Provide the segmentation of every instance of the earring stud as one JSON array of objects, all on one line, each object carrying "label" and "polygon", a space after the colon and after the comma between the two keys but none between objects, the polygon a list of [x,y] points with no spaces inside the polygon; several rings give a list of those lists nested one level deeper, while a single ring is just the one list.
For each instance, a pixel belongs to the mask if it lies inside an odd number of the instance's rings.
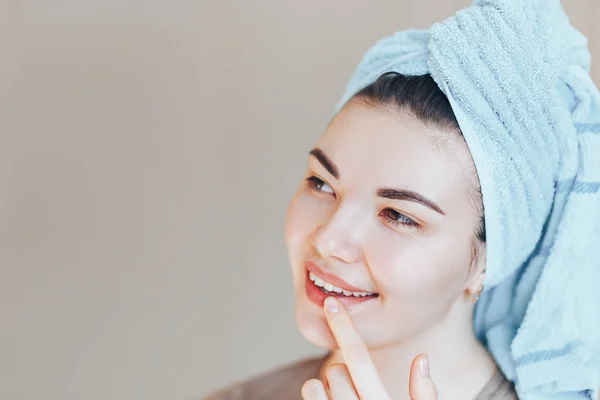
[{"label": "earring stud", "polygon": [[483,291],[483,286],[480,286],[476,293],[470,297],[472,297],[472,302],[475,303],[477,302],[481,295],[482,289]]}]

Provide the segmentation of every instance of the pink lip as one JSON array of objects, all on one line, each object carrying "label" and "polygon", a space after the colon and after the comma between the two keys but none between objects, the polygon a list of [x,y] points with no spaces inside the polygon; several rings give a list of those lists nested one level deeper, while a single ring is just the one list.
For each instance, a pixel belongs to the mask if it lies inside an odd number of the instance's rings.
[{"label": "pink lip", "polygon": [[305,267],[308,271],[313,273],[322,279],[344,290],[354,292],[367,292],[371,293],[370,291],[361,289],[351,285],[346,282],[342,279],[336,276],[326,272],[312,262],[305,262]]},{"label": "pink lip", "polygon": [[318,307],[323,308],[324,302],[327,297],[335,297],[346,307],[351,307],[360,303],[368,302],[370,300],[378,298],[378,294],[366,296],[346,296],[340,293],[327,293],[321,288],[316,286],[314,282],[310,280],[310,274],[311,272],[328,282],[344,290],[354,292],[369,292],[348,284],[342,279],[337,277],[334,275],[327,273],[315,264],[311,262],[305,262],[305,266],[306,270],[305,275],[305,290],[307,298]]},{"label": "pink lip", "polygon": [[324,305],[324,302],[327,297],[335,297],[342,303],[344,307],[352,307],[360,303],[368,302],[370,300],[378,298],[378,295],[361,297],[347,296],[335,293],[331,294],[325,293],[321,288],[316,286],[313,281],[310,280],[309,271],[306,271],[305,276],[305,292],[308,299],[317,306],[322,309]]}]

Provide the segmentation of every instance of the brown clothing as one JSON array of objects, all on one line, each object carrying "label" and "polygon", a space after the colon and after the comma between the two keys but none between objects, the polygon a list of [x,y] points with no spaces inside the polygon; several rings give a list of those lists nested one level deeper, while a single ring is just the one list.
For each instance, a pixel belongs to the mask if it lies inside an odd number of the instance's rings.
[{"label": "brown clothing", "polygon": [[[326,360],[326,356],[306,359],[267,372],[257,377],[243,381],[204,398],[206,400],[302,400],[301,391],[304,382],[313,378],[319,378],[319,373],[322,363]],[[513,384],[505,378],[499,368],[496,373],[474,400],[518,400]]]}]

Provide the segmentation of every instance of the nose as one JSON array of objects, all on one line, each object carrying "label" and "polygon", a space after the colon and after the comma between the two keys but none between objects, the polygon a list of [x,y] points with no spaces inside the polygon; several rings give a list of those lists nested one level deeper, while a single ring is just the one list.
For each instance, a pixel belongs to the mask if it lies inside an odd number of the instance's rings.
[{"label": "nose", "polygon": [[337,210],[332,213],[329,218],[316,228],[311,236],[311,244],[323,258],[333,257],[348,263],[353,263],[358,261],[361,255],[360,236],[361,229],[358,216],[356,210],[353,211],[347,207],[343,208],[340,206]]}]

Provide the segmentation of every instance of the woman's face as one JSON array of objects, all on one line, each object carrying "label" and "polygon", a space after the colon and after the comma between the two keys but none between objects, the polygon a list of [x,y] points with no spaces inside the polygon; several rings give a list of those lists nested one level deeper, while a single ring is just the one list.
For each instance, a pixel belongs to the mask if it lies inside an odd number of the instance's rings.
[{"label": "woman's face", "polygon": [[[308,340],[321,347],[333,349],[337,346],[326,322],[322,308],[328,289],[340,299],[352,317],[356,328],[367,345],[372,347],[405,341],[447,319],[453,309],[470,306],[466,290],[476,291],[484,276],[473,263],[474,239],[480,217],[468,194],[475,192],[472,161],[467,148],[456,133],[446,133],[427,127],[405,113],[367,106],[361,99],[354,99],[345,106],[332,121],[308,158],[308,168],[303,182],[289,205],[285,227],[285,238],[291,263],[296,300],[296,318],[300,330]],[[355,295],[356,292],[374,293],[366,296]]]}]

